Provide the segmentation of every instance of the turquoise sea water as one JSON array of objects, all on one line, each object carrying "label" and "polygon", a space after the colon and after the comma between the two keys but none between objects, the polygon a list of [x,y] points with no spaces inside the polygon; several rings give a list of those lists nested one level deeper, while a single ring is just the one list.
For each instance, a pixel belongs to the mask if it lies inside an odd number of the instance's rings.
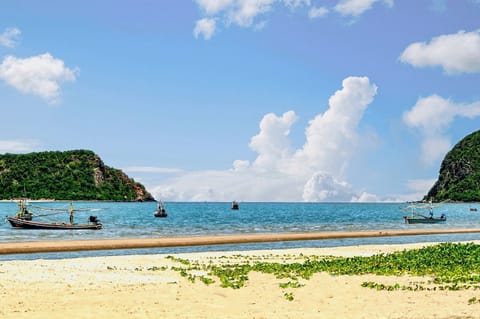
[{"label": "turquoise sea water", "polygon": [[[166,202],[168,218],[157,218],[153,216],[156,207],[154,203],[74,202],[75,209],[98,208],[95,212],[80,212],[76,214],[76,222],[85,223],[89,215],[96,215],[104,225],[103,230],[40,230],[14,229],[7,223],[0,224],[0,242],[36,241],[41,240],[64,240],[122,238],[136,238],[228,234],[243,234],[336,231],[424,229],[422,228],[480,228],[480,212],[471,212],[469,207],[480,205],[464,204],[444,204],[434,210],[436,216],[444,213],[448,216],[445,224],[423,225],[409,225],[404,223],[403,217],[405,213],[400,209],[407,204],[397,203],[265,203],[242,202],[239,210],[231,210],[231,203],[219,202],[194,203]],[[84,256],[149,253],[169,253],[193,251],[266,249],[337,246],[364,244],[383,244],[437,241],[457,241],[480,240],[480,234],[460,234],[458,235],[438,235],[326,240],[252,244],[173,248],[65,253],[58,254],[0,255],[0,259],[53,258]],[[17,204],[13,202],[0,203],[0,215],[14,215],[17,210]],[[39,221],[68,221],[68,214],[35,218]],[[53,203],[32,203],[30,205],[59,208],[68,208],[68,202],[55,202]]]}]

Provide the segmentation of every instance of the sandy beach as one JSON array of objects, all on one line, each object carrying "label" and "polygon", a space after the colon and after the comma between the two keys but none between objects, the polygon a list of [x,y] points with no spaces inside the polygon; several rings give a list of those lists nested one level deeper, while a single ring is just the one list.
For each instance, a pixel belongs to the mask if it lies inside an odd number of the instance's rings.
[{"label": "sandy beach", "polygon": [[363,275],[359,276],[335,276],[325,273],[315,273],[311,279],[300,281],[303,286],[296,288],[279,286],[286,281],[271,274],[251,272],[244,286],[239,289],[223,288],[217,278],[211,277],[216,281],[207,285],[199,279],[209,275],[200,269],[188,270],[188,276],[181,273],[186,261],[199,265],[269,261],[282,263],[303,262],[307,256],[365,256],[421,247],[429,244],[384,245],[235,252],[214,252],[166,255],[138,255],[80,258],[55,260],[5,261],[0,262],[0,318],[480,318],[480,303],[468,303],[472,297],[480,298],[480,292],[473,290],[447,291],[387,291],[361,287],[362,283],[371,281],[390,285],[397,284],[404,285],[427,282],[428,278]]}]

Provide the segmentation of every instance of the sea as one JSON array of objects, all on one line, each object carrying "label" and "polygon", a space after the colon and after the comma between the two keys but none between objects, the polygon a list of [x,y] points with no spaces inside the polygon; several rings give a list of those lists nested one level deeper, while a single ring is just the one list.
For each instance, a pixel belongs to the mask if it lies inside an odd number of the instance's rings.
[{"label": "sea", "polygon": [[[0,223],[0,242],[12,242],[127,238],[156,238],[178,236],[188,236],[242,234],[288,233],[334,231],[367,231],[384,230],[480,228],[480,203],[473,204],[461,203],[446,203],[434,208],[435,217],[446,214],[447,222],[439,224],[406,224],[403,217],[408,214],[403,210],[410,204],[404,203],[303,203],[239,202],[240,210],[231,210],[231,202],[165,202],[168,218],[154,218],[156,202],[73,202],[74,207],[79,210],[75,215],[75,222],[86,223],[89,216],[96,215],[104,225],[102,230],[41,230],[12,228],[8,222]],[[469,241],[480,240],[480,234],[452,234],[339,239],[219,245],[186,247],[180,247],[47,253],[0,255],[0,260],[46,259],[137,254],[166,254],[211,251],[252,250],[325,247],[378,244],[398,244],[423,242]],[[45,216],[34,218],[38,221],[68,221],[68,213],[61,214],[57,211],[40,210],[36,213]],[[33,202],[29,204],[41,208],[68,209],[69,202]],[[0,202],[0,214],[12,216],[19,210],[16,202]],[[478,211],[471,211],[471,207],[478,207]]]}]

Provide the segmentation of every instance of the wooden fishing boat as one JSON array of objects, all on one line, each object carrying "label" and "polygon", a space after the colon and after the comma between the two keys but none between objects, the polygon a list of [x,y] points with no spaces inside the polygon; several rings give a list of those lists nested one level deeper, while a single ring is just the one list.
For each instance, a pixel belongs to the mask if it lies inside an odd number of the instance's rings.
[{"label": "wooden fishing boat", "polygon": [[[74,211],[78,211],[79,209],[74,209],[72,203],[70,203],[70,207],[67,209],[56,208],[36,207],[37,209],[47,211],[55,211],[51,214],[55,214],[69,212],[69,222],[55,222],[33,221],[33,216],[40,217],[48,216],[50,214],[38,215],[33,215],[32,210],[33,206],[29,206],[26,200],[23,199],[18,202],[19,210],[14,217],[6,216],[6,220],[10,223],[12,227],[30,229],[61,229],[65,230],[98,229],[102,229],[103,226],[99,219],[95,216],[89,216],[87,223],[83,224],[74,223]],[[89,211],[93,210],[95,209],[80,209]]]},{"label": "wooden fishing boat", "polygon": [[[434,217],[433,210],[434,206],[431,202],[427,204],[414,204],[410,205],[405,208],[402,208],[403,211],[408,212],[410,216],[404,216],[405,223],[412,224],[431,224],[442,223],[446,222],[447,218],[445,214],[441,214],[441,217]],[[424,210],[428,211],[429,215],[427,216],[421,213],[423,209]]]},{"label": "wooden fishing boat", "polygon": [[432,217],[422,216],[414,217],[404,216],[405,222],[409,224],[429,224],[442,223],[446,221],[447,220],[445,215],[443,215],[439,217]]},{"label": "wooden fishing boat", "polygon": [[158,203],[157,208],[154,214],[155,217],[166,217],[168,216],[166,211],[164,203],[160,200]]},{"label": "wooden fishing boat", "polygon": [[102,229],[103,226],[98,219],[94,216],[89,216],[89,223],[85,224],[80,224],[57,222],[42,222],[22,219],[17,217],[7,217],[8,222],[10,223],[12,227],[18,228],[35,229],[54,229],[73,230],[77,230],[88,229],[95,230]]}]

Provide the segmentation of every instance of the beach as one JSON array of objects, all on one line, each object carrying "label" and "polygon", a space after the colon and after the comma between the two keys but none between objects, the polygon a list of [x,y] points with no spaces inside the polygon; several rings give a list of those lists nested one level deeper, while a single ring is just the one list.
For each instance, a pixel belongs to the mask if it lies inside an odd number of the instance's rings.
[{"label": "beach", "polygon": [[480,292],[474,290],[438,291],[377,290],[361,286],[365,282],[376,282],[388,285],[408,285],[427,282],[429,278],[417,278],[410,276],[332,275],[324,272],[315,274],[308,280],[300,279],[301,287],[283,287],[279,285],[286,280],[267,273],[250,272],[243,287],[236,289],[222,287],[217,277],[211,277],[215,281],[208,284],[201,279],[210,276],[199,267],[183,272],[187,265],[210,265],[234,263],[252,263],[260,261],[283,263],[303,262],[310,256],[317,258],[323,256],[366,256],[422,247],[433,244],[372,245],[324,248],[308,248],[281,250],[210,252],[169,255],[139,255],[75,258],[55,260],[48,259],[0,261],[0,318],[336,318],[480,318],[480,303],[469,303],[472,297],[480,298]]}]

